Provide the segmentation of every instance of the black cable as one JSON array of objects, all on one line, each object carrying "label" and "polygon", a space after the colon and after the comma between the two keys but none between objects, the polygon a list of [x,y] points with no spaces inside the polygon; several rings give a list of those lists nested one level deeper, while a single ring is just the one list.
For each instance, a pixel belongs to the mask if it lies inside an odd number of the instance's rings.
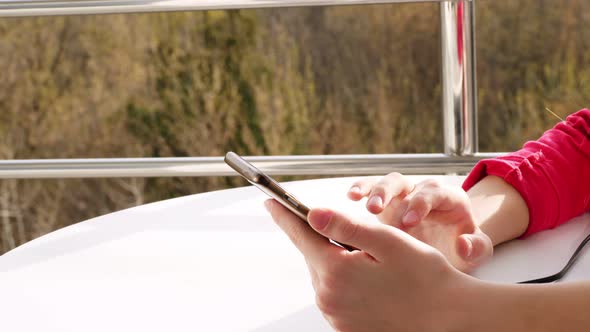
[{"label": "black cable", "polygon": [[590,235],[588,235],[581,243],[577,248],[570,259],[562,270],[559,272],[550,276],[545,277],[526,281],[518,282],[518,284],[530,284],[551,283],[557,281],[564,277],[565,275],[570,269],[579,257],[579,255],[582,250],[590,240]]}]

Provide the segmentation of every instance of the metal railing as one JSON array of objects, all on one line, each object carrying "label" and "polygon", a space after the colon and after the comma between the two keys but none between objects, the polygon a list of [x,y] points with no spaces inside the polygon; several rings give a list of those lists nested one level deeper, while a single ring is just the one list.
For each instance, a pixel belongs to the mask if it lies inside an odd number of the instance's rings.
[{"label": "metal railing", "polygon": [[[234,9],[281,7],[347,5],[422,2],[439,2],[441,15],[442,103],[444,130],[444,154],[343,155],[247,157],[263,170],[273,175],[325,175],[382,174],[395,171],[411,174],[439,173],[466,173],[480,159],[493,157],[499,154],[477,154],[477,136],[474,13],[475,0],[461,0],[451,1],[429,0],[418,1],[412,0],[171,0],[157,1],[135,0],[74,0],[66,1],[30,0],[0,1],[0,17],[151,12],[193,10]],[[0,161],[0,178],[53,178],[196,176],[235,175],[223,162],[222,157],[195,157],[191,158],[148,158],[8,160]]]},{"label": "metal railing", "polygon": [[98,14],[121,13],[154,12],[175,11],[243,9],[314,6],[349,5],[420,2],[444,2],[440,0],[63,0],[59,1],[49,0],[1,0],[0,5],[0,16],[27,16],[60,15]]},{"label": "metal railing", "polygon": [[[443,154],[339,155],[294,156],[245,157],[259,168],[272,175],[340,175],[385,174],[395,170],[407,174],[426,174],[467,173],[477,161],[484,158],[492,158],[499,155],[492,153],[469,156],[450,156]],[[197,158],[147,158],[125,159],[92,159],[24,160],[13,160],[0,163],[0,176],[6,178],[67,178],[117,177],[213,176],[236,175],[235,171],[226,166],[222,157],[201,157]]]}]

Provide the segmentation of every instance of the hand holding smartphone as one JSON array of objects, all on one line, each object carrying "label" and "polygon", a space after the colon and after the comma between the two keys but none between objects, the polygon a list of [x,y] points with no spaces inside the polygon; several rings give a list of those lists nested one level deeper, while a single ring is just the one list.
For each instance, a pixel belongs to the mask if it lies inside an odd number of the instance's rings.
[{"label": "hand holding smartphone", "polygon": [[[249,182],[271,197],[273,198],[307,223],[307,216],[310,210],[309,208],[280,186],[278,182],[273,179],[269,176],[262,172],[235,153],[230,151],[226,155],[224,160],[228,165]],[[357,250],[354,248],[345,244],[344,244],[333,241],[335,243],[350,251]]]}]

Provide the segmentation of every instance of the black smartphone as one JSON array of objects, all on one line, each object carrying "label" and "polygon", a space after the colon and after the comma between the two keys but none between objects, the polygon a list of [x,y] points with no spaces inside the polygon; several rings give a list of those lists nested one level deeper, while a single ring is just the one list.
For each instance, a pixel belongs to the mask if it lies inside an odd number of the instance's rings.
[{"label": "black smartphone", "polygon": [[[230,151],[226,155],[224,160],[228,165],[249,182],[258,188],[269,196],[273,198],[307,223],[308,221],[307,216],[310,210],[307,206],[302,203],[292,195],[279,185],[279,183],[258,169],[235,153]],[[355,250],[353,247],[334,241],[333,242],[350,251]]]}]

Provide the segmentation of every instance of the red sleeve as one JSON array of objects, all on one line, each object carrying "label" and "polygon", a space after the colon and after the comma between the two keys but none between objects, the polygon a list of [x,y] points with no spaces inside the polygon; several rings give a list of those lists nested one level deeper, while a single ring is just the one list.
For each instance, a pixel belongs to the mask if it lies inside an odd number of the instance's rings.
[{"label": "red sleeve", "polygon": [[546,229],[553,228],[585,212],[590,210],[590,110],[584,109],[567,117],[566,121],[561,122],[552,129],[547,131],[536,141],[527,142],[521,150],[509,154],[498,158],[480,161],[469,174],[463,185],[463,190],[468,190],[487,175],[494,175],[502,178],[519,192],[527,204],[529,211],[529,225],[523,237]]}]

